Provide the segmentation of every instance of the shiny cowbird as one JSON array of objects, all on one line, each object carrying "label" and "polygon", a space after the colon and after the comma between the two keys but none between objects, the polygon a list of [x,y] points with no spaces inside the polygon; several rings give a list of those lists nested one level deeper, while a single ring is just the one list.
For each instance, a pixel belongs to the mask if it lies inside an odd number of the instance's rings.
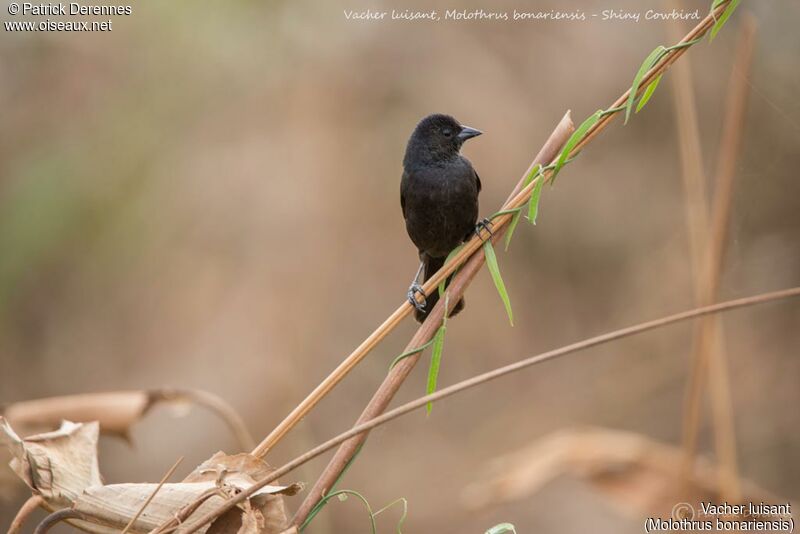
[{"label": "shiny cowbird", "polygon": [[[401,182],[401,206],[408,234],[419,251],[420,267],[406,296],[416,309],[415,316],[419,322],[423,322],[439,298],[438,290],[433,290],[430,295],[424,295],[419,279],[421,273],[423,283],[439,270],[452,250],[470,237],[485,222],[477,223],[478,213],[478,196],[481,189],[481,182],[471,163],[459,153],[464,141],[483,133],[478,130],[462,125],[450,115],[435,114],[423,118],[415,128],[408,142],[403,163],[404,170]],[[450,315],[454,315],[463,309],[464,303],[462,298],[453,308]],[[421,303],[417,298],[417,294],[422,296]]]}]

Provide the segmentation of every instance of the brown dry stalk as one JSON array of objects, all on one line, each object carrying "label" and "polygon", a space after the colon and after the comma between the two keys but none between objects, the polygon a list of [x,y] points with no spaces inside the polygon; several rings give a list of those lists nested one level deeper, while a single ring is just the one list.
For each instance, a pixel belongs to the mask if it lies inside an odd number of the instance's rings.
[{"label": "brown dry stalk", "polygon": [[[721,324],[717,317],[708,317],[698,324],[691,369],[687,385],[683,424],[684,458],[682,469],[684,480],[690,479],[696,451],[703,393],[710,370],[711,396],[716,448],[720,466],[720,482],[725,498],[737,503],[741,493],[736,462],[735,436],[727,364],[722,348]],[[703,306],[717,301],[725,253],[734,185],[735,167],[742,136],[747,97],[749,90],[747,78],[752,60],[755,35],[755,24],[751,17],[744,17],[730,83],[731,89],[728,96],[721,143],[718,155],[710,232],[700,275],[698,302]]]},{"label": "brown dry stalk", "polygon": [[220,488],[216,487],[207,490],[194,501],[186,505],[177,512],[173,518],[154,529],[149,534],[168,534],[174,531],[205,502],[212,497],[217,496],[221,496]]},{"label": "brown dry stalk", "polygon": [[52,513],[44,518],[39,524],[34,531],[34,534],[46,534],[53,527],[60,522],[72,519],[77,519],[85,521],[91,521],[91,518],[82,513],[70,508],[66,508]]},{"label": "brown dry stalk", "polygon": [[183,457],[180,457],[164,475],[154,490],[142,505],[135,515],[131,519],[121,532],[121,534],[126,534],[141,515],[166,482],[172,475],[179,465],[183,460]]},{"label": "brown dry stalk", "polygon": [[[703,274],[710,274],[703,269],[707,239],[709,232],[709,218],[706,191],[706,177],[703,166],[697,109],[693,87],[690,59],[675,65],[672,79],[675,113],[678,129],[678,138],[682,169],[681,174],[684,188],[687,226],[692,264],[694,298],[696,306],[704,304],[701,297],[712,282]],[[713,363],[725,357],[721,329],[721,320],[713,317],[713,321],[709,320],[700,321],[695,325],[694,344],[694,351],[705,347],[701,341],[705,336],[714,335],[716,341],[708,348],[716,353],[708,360]],[[684,488],[689,486],[692,467],[685,462],[690,461],[691,455],[685,454],[684,460],[681,464]],[[682,32],[682,24],[678,21],[671,21],[667,28],[671,39],[678,39]],[[728,497],[731,502],[740,502],[734,496],[737,492],[735,488],[726,483],[720,487],[721,494]],[[665,2],[670,7],[677,9],[682,8],[682,2],[678,0],[670,0]],[[712,374],[722,380],[728,380],[727,372],[723,375],[716,369]],[[725,472],[734,473],[736,469],[736,464],[724,466]],[[734,440],[735,435],[728,435],[724,440],[718,439],[717,443]],[[715,420],[714,427],[718,429],[728,425]],[[715,324],[720,326],[713,333],[704,331],[712,328]],[[723,400],[715,396],[714,403],[718,404]],[[722,457],[718,448],[717,456]],[[715,191],[721,191],[718,186]],[[732,479],[737,482],[738,477]]]},{"label": "brown dry stalk", "polygon": [[[691,63],[689,59],[675,66],[672,77],[674,111],[678,129],[678,138],[686,207],[687,225],[694,276],[695,292],[699,292],[699,284],[703,255],[708,229],[708,210],[706,202],[706,176],[703,168],[702,149],[700,141],[699,122],[692,78]],[[678,21],[671,21],[668,25],[668,33],[671,39],[680,39],[682,24]],[[667,3],[669,8],[682,9],[683,3],[678,0],[671,0]]]},{"label": "brown dry stalk", "polygon": [[417,409],[496,379],[540,363],[606,343],[676,323],[708,315],[779,300],[800,297],[800,286],[737,299],[678,313],[590,338],[504,366],[449,386],[400,406],[364,423],[358,425],[290,461],[233,498],[189,524],[183,527],[184,534],[190,534],[246,500],[254,493],[300,466],[354,437]]},{"label": "brown dry stalk", "polygon": [[7,532],[7,534],[18,534],[21,530],[25,522],[30,516],[39,506],[43,506],[45,502],[41,496],[37,495],[33,495],[21,506],[11,523]]},{"label": "brown dry stalk", "polygon": [[[387,335],[412,311],[412,305],[405,300],[391,315],[346,358],[299,404],[286,417],[251,453],[262,458],[318,403]],[[459,252],[423,285],[423,293],[428,294],[470,256],[482,246],[482,238],[475,237],[466,243]],[[638,90],[639,95],[654,78],[661,74],[688,50],[689,46],[672,50],[647,72],[643,78]],[[723,2],[683,38],[678,44],[688,43],[704,35],[711,27],[730,2]],[[617,113],[610,113],[603,116],[587,133],[571,152],[572,155],[576,154],[610,123]],[[507,202],[504,209],[521,207],[530,198],[535,182],[518,192],[511,201]],[[495,230],[504,226],[513,218],[509,213],[497,217],[492,221]],[[609,109],[620,107],[625,103],[630,93],[628,88]]]}]

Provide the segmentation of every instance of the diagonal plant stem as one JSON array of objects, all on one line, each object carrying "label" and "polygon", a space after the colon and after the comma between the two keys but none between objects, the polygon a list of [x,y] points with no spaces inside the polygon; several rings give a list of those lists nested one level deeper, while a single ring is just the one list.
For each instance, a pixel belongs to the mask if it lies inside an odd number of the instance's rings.
[{"label": "diagonal plant stem", "polygon": [[253,494],[265,486],[286,475],[298,467],[356,436],[417,409],[421,409],[430,402],[435,402],[529,367],[570,354],[637,334],[708,315],[780,300],[800,297],[800,287],[794,287],[728,301],[685,311],[590,338],[527,358],[473,377],[442,389],[432,394],[421,397],[389,411],[373,419],[358,425],[297,457],[274,471],[253,485],[193,522],[182,527],[183,534],[190,534],[246,500]]},{"label": "diagonal plant stem", "polygon": [[183,460],[181,456],[165,474],[154,490],[143,503],[135,515],[130,520],[121,532],[120,534],[127,534],[147,507],[152,501],[166,482],[174,473],[177,468]]},{"label": "diagonal plant stem", "polygon": [[[701,265],[708,226],[706,176],[703,167],[703,162],[696,102],[693,87],[691,63],[687,60],[675,66],[672,78],[674,111],[678,129],[678,137],[682,176],[685,195],[686,218],[695,284],[698,285],[699,273],[703,270]],[[682,27],[680,21],[671,21],[668,25],[670,39],[680,38]],[[682,9],[683,3],[679,0],[670,0],[665,3],[667,8]],[[700,290],[695,286],[695,293]]]},{"label": "diagonal plant stem", "polygon": [[76,520],[81,520],[91,522],[92,518],[89,516],[71,508],[64,508],[48,515],[39,523],[34,531],[34,534],[46,534],[57,524],[63,521]]},{"label": "diagonal plant stem", "polygon": [[32,495],[21,507],[12,521],[8,529],[7,534],[19,534],[21,531],[24,524],[33,512],[35,512],[39,507],[44,505],[45,501],[40,495]]}]

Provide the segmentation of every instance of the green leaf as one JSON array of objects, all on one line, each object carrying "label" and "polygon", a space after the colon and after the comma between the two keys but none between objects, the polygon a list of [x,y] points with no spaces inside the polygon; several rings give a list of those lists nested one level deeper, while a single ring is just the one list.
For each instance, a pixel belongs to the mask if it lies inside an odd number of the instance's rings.
[{"label": "green leaf", "polygon": [[[426,394],[431,394],[435,392],[437,383],[443,349],[444,340],[446,331],[445,318],[442,325],[437,331],[433,339],[433,348],[431,360],[429,368],[427,381]],[[430,401],[426,406],[426,411],[429,416],[433,407]]]},{"label": "green leaf", "polygon": [[513,326],[513,314],[508,294],[500,272],[495,252],[490,240],[487,240],[483,246],[487,265],[494,283],[506,310],[511,325]]},{"label": "green leaf", "polygon": [[487,530],[485,534],[502,534],[511,533],[516,534],[516,531],[514,525],[510,523],[503,523],[496,525]]},{"label": "green leaf", "polygon": [[[710,34],[710,41],[712,41],[725,24],[730,17],[738,6],[741,0],[731,0],[730,2],[723,12],[719,19],[715,23],[712,28]],[[718,5],[713,7],[717,7]]]},{"label": "green leaf", "polygon": [[[516,208],[505,237],[505,250],[508,250],[512,237],[521,216],[522,208]],[[535,164],[525,178],[522,185],[523,189],[529,185],[541,172],[542,168],[540,164]],[[543,182],[543,178],[535,187],[539,187],[539,183]]]},{"label": "green leaf", "polygon": [[541,164],[537,164],[533,166],[523,182],[522,188],[524,189],[526,187],[535,179],[538,174],[540,174],[542,169]]},{"label": "green leaf", "polygon": [[522,208],[517,208],[512,218],[508,229],[504,239],[505,241],[505,250],[507,251],[510,245],[511,240],[514,232],[521,216]]},{"label": "green leaf", "polygon": [[[445,295],[444,307],[445,311],[441,325],[432,339],[433,347],[431,360],[428,373],[428,377],[426,390],[426,394],[431,394],[435,392],[437,383],[443,349],[444,339],[446,332],[447,314],[449,310],[449,295]],[[432,403],[429,402],[426,406],[427,415],[430,415],[432,408]]]},{"label": "green leaf", "polygon": [[666,50],[662,45],[658,45],[647,57],[641,65],[634,78],[629,94],[625,110],[625,119],[624,123],[627,124],[631,113],[633,109],[633,105],[635,101],[641,81],[647,72],[657,61],[662,53]]},{"label": "green leaf", "polygon": [[528,205],[528,213],[527,217],[529,222],[535,225],[538,211],[539,202],[544,183],[544,179],[542,177],[535,185],[530,199]]},{"label": "green leaf", "polygon": [[[448,255],[445,261],[445,265],[463,248],[464,244],[461,244],[452,250]],[[439,297],[441,298],[444,294],[446,282],[449,277],[445,277],[440,283],[438,287]],[[454,275],[458,271],[458,267],[453,273]]]},{"label": "green leaf", "polygon": [[423,351],[432,344],[434,340],[433,339],[418,347],[410,350],[399,355],[394,359],[390,365],[390,370],[400,361],[405,358],[419,353]]},{"label": "green leaf", "polygon": [[714,14],[714,11],[723,3],[727,0],[714,0],[711,7],[710,12],[711,15],[715,22],[718,20]]},{"label": "green leaf", "polygon": [[656,89],[663,75],[663,73],[657,76],[646,88],[636,108],[635,113],[637,113],[645,106],[652,96]]},{"label": "green leaf", "polygon": [[558,159],[555,164],[551,178],[551,185],[553,184],[556,176],[567,160],[571,151],[581,140],[592,126],[594,126],[599,120],[604,111],[599,110],[589,117],[575,130],[566,143]]}]

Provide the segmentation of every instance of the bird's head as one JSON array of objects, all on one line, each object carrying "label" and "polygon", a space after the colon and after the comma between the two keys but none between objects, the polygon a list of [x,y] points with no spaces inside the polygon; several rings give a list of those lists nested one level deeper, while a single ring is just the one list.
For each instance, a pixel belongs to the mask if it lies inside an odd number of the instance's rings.
[{"label": "bird's head", "polygon": [[409,140],[406,155],[406,161],[413,154],[414,158],[422,157],[427,160],[445,160],[458,154],[461,147],[466,140],[481,135],[481,131],[462,125],[451,116],[442,114],[433,114],[424,118],[418,123]]}]

